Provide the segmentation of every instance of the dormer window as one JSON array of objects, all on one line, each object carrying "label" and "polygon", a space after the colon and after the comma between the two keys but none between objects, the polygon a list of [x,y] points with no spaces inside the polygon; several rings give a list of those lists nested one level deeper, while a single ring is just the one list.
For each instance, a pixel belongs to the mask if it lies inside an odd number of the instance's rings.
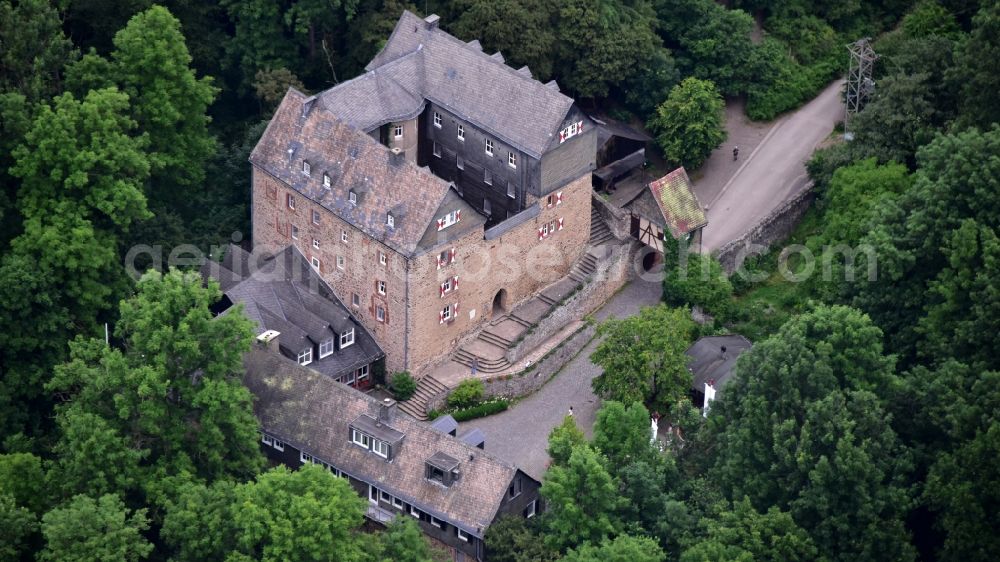
[{"label": "dormer window", "polygon": [[330,189],[332,184],[329,174],[325,173],[323,175],[323,187],[327,189]]},{"label": "dormer window", "polygon": [[445,453],[439,451],[425,461],[425,478],[430,481],[449,487],[459,479],[459,461],[453,457]]},{"label": "dormer window", "polygon": [[464,129],[464,125],[460,124],[457,127],[457,137],[459,141],[463,141],[465,140]]},{"label": "dormer window", "polygon": [[460,221],[460,210],[453,210],[437,221],[437,230],[439,231],[444,229]]},{"label": "dormer window", "polygon": [[357,193],[352,190],[350,191],[349,192],[349,203],[352,205],[357,205]]},{"label": "dormer window", "polygon": [[309,347],[299,352],[297,356],[297,360],[300,365],[309,365],[312,361],[312,347]]},{"label": "dormer window", "polygon": [[385,414],[391,417],[384,418],[381,410],[378,418],[364,414],[355,419],[350,425],[349,441],[371,452],[390,462],[396,454],[403,441],[404,434],[391,427],[390,423],[392,414]]},{"label": "dormer window", "polygon": [[434,124],[435,127],[440,128],[442,127],[442,118],[439,112],[434,112],[433,118]]},{"label": "dormer window", "polygon": [[394,137],[397,139],[401,139],[403,136],[403,126],[401,125],[395,125],[394,128]]},{"label": "dormer window", "polygon": [[516,169],[517,167],[517,155],[513,152],[508,152],[508,164],[512,169]]},{"label": "dormer window", "polygon": [[348,330],[340,334],[340,345],[341,349],[349,346],[353,344],[355,340],[355,332],[353,327]]},{"label": "dormer window", "polygon": [[486,139],[485,142],[485,153],[490,156],[494,156],[494,144],[492,140],[490,139]]},{"label": "dormer window", "polygon": [[310,163],[306,160],[302,160],[302,172],[306,175],[310,175],[311,171],[311,167]]},{"label": "dormer window", "polygon": [[319,355],[320,359],[324,358],[332,354],[334,350],[334,338],[328,338],[320,343],[319,348]]},{"label": "dormer window", "polygon": [[386,216],[386,225],[390,228],[394,228],[395,224],[394,226],[395,221],[394,217],[391,213],[387,213]]}]

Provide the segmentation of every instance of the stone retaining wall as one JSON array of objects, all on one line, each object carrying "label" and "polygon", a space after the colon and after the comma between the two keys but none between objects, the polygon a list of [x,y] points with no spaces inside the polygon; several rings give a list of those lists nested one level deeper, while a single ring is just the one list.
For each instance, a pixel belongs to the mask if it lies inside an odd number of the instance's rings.
[{"label": "stone retaining wall", "polygon": [[592,205],[598,212],[601,217],[607,225],[611,233],[619,240],[626,240],[631,237],[630,230],[630,213],[612,205],[599,196],[592,196]]},{"label": "stone retaining wall", "polygon": [[741,237],[723,246],[714,252],[722,267],[726,273],[731,274],[741,267],[746,257],[766,252],[772,244],[785,240],[795,228],[814,200],[815,196],[811,183],[801,193],[790,199],[774,210]]},{"label": "stone retaining wall", "polygon": [[576,332],[550,351],[537,362],[526,369],[512,375],[502,375],[484,379],[486,397],[502,397],[507,399],[525,396],[537,391],[557,373],[593,339],[596,333],[596,325],[585,324]]},{"label": "stone retaining wall", "polygon": [[572,322],[580,319],[596,310],[602,305],[633,277],[635,272],[631,259],[634,254],[635,246],[632,242],[626,241],[616,245],[607,245],[611,250],[611,255],[598,263],[598,269],[590,280],[542,319],[505,353],[508,360],[514,365]]}]

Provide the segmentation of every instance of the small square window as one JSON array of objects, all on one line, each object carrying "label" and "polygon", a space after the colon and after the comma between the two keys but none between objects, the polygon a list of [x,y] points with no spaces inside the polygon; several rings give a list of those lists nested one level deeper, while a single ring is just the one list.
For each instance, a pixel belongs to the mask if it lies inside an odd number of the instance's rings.
[{"label": "small square window", "polygon": [[430,521],[431,525],[437,528],[442,528],[442,524],[443,522],[435,517],[432,516]]},{"label": "small square window", "polygon": [[321,266],[319,258],[314,256],[315,257],[312,257],[311,261],[313,268],[317,270],[318,271],[320,271],[320,266]]},{"label": "small square window", "polygon": [[273,445],[272,445],[276,450],[284,452],[285,444],[284,442],[277,439],[273,439]]},{"label": "small square window", "polygon": [[356,192],[350,190],[349,195],[349,202],[352,206],[357,204],[357,196]]},{"label": "small square window", "polygon": [[376,307],[376,318],[378,322],[385,322],[385,310],[383,306],[379,305],[377,306]]},{"label": "small square window", "polygon": [[380,495],[380,501],[384,502],[389,503],[394,500],[393,496],[392,496],[383,490],[380,490],[379,497]]},{"label": "small square window", "polygon": [[294,210],[296,207],[296,203],[294,195],[290,194],[287,194],[286,199],[288,208]]},{"label": "small square window", "polygon": [[435,142],[434,141],[432,147],[433,155],[436,157],[440,158],[441,156],[441,150],[439,145]]},{"label": "small square window", "polygon": [[484,214],[488,215],[488,216],[492,214],[491,205],[491,201],[487,198],[485,198],[483,204],[483,210]]},{"label": "small square window", "polygon": [[508,164],[511,168],[516,169],[517,165],[517,158],[516,154],[512,152],[508,152]]},{"label": "small square window", "polygon": [[403,126],[401,125],[395,125],[394,128],[394,137],[397,139],[401,139],[403,136]]},{"label": "small square window", "polygon": [[293,225],[291,227],[291,238],[297,240],[299,237],[299,231],[297,226]]},{"label": "small square window", "polygon": [[464,129],[464,125],[460,124],[457,127],[457,136],[458,140],[463,141],[465,140]]},{"label": "small square window", "polygon": [[440,128],[442,127],[442,119],[441,115],[437,112],[434,112],[433,118],[434,124],[435,127]]},{"label": "small square window", "polygon": [[360,307],[360,295],[356,293],[352,293],[352,306],[356,308]]},{"label": "small square window", "polygon": [[456,527],[457,535],[457,537],[461,540],[467,543],[470,539],[470,535],[465,532],[461,529]]},{"label": "small square window", "polygon": [[346,230],[342,230],[341,237],[341,238],[342,243],[348,243],[349,238],[348,237],[348,233]]},{"label": "small square window", "polygon": [[490,156],[494,156],[494,145],[492,140],[490,139],[486,139],[485,142],[485,153]]},{"label": "small square window", "polygon": [[345,269],[345,267],[346,261],[344,256],[340,255],[339,254],[336,258],[336,260],[337,268],[341,270]]},{"label": "small square window", "polygon": [[536,500],[532,500],[525,508],[523,512],[525,518],[530,518],[536,515]]},{"label": "small square window", "polygon": [[418,519],[420,518],[421,511],[417,508],[415,506],[411,505],[409,511],[410,515]]},{"label": "small square window", "polygon": [[334,350],[334,342],[333,338],[328,338],[320,343],[319,348],[319,353],[320,359],[324,358],[332,354]]},{"label": "small square window", "polygon": [[319,240],[315,238],[313,238],[312,241],[312,245],[314,249],[319,249],[320,245]]},{"label": "small square window", "polygon": [[300,351],[297,356],[298,363],[301,365],[309,365],[312,361],[312,348],[310,347]]},{"label": "small square window", "polygon": [[323,184],[324,188],[329,189],[331,188],[332,183],[329,174],[325,173],[323,175]]},{"label": "small square window", "polygon": [[261,438],[262,443],[263,443],[270,446],[273,445],[273,439],[269,436],[265,434],[262,434],[262,440]]},{"label": "small square window", "polygon": [[510,198],[515,198],[516,196],[516,191],[515,187],[513,183],[508,181],[507,184],[507,196]]},{"label": "small square window", "polygon": [[461,156],[458,156],[456,162],[457,169],[464,170],[464,161]]},{"label": "small square window", "polygon": [[320,215],[318,211],[314,210],[312,212],[312,222],[317,225],[320,224]]},{"label": "small square window", "polygon": [[355,334],[353,327],[345,331],[340,334],[340,347],[343,348],[348,347],[354,343],[355,339],[354,340]]},{"label": "small square window", "polygon": [[399,509],[403,509],[404,508],[404,504],[402,500],[398,498],[394,497],[392,497],[392,505],[397,508]]},{"label": "small square window", "polygon": [[391,228],[394,227],[394,218],[392,214],[391,213],[387,213],[386,218],[386,225]]},{"label": "small square window", "polygon": [[302,165],[302,172],[306,175],[310,175],[311,171],[311,166],[310,164],[307,160],[303,160]]},{"label": "small square window", "polygon": [[387,256],[385,253],[380,251],[379,254],[379,261],[380,265],[384,266],[387,265]]},{"label": "small square window", "polygon": [[375,439],[373,442],[372,451],[376,454],[384,458],[388,458],[389,447],[387,442]]},{"label": "small square window", "polygon": [[378,279],[377,284],[377,288],[378,294],[382,295],[386,295],[386,282]]},{"label": "small square window", "polygon": [[487,169],[488,170],[484,170],[484,183],[488,185],[492,185],[493,181],[493,179],[491,171]]}]

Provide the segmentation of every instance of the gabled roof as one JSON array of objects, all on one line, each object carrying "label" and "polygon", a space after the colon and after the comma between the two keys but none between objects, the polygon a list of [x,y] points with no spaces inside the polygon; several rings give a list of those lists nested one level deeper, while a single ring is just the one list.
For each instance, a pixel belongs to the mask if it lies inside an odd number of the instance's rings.
[{"label": "gabled roof", "polygon": [[715,388],[720,389],[731,379],[737,359],[743,353],[751,348],[751,342],[743,336],[735,334],[702,337],[686,350],[685,354],[690,358],[687,366],[693,377],[692,388],[700,392],[704,392],[705,384],[711,382]]},{"label": "gabled roof", "polygon": [[[244,382],[255,396],[254,411],[264,431],[311,455],[331,464],[355,478],[374,485],[434,516],[447,521],[478,537],[482,536],[494,519],[512,480],[520,471],[509,463],[397,411],[387,425],[403,437],[390,462],[348,441],[350,423],[364,415],[377,419],[380,402],[345,385],[338,384],[303,367],[256,347],[244,358],[245,372]],[[425,478],[425,463],[432,458],[442,459],[443,454],[458,463],[459,477],[449,488]]]},{"label": "gabled roof", "polygon": [[223,292],[233,304],[243,303],[245,315],[257,324],[259,333],[269,330],[277,331],[279,345],[293,354],[354,329],[354,344],[335,350],[332,354],[322,358],[315,353],[310,368],[335,378],[384,357],[384,353],[372,337],[336,296],[295,247],[290,245],[275,255],[260,259],[231,244],[222,263],[206,261],[201,271],[203,277],[224,281],[229,286]]},{"label": "gabled roof", "polygon": [[706,225],[707,221],[705,213],[692,190],[686,170],[682,167],[649,184],[649,190],[666,222],[666,226],[674,238],[678,238]]},{"label": "gabled roof", "polygon": [[[291,88],[275,113],[262,137],[251,154],[251,162],[364,232],[406,256],[413,256],[429,224],[437,218],[436,214],[449,189],[449,183],[435,176],[428,170],[414,166],[356,128],[339,119],[329,112],[315,108],[317,101]],[[395,212],[395,227],[387,226],[386,214]],[[310,162],[311,174],[307,175],[302,172],[302,160]],[[329,190],[323,186],[323,173],[329,175],[331,182]],[[359,194],[356,205],[349,202],[349,191]],[[362,105],[367,101],[357,99],[357,104]]]},{"label": "gabled roof", "polygon": [[[439,29],[436,16],[429,16],[426,20],[405,10],[384,47],[366,67],[372,81],[390,79],[415,97],[432,101],[450,110],[505,142],[537,158],[558,143],[558,131],[574,100],[532,78],[527,68],[516,70],[503,63],[503,56],[484,54],[477,41],[466,43]],[[355,98],[357,87],[347,83],[323,93],[324,97],[345,97],[343,104],[369,103],[367,98]],[[387,116],[380,122],[367,119],[353,124],[367,130],[372,126],[392,121]],[[399,92],[392,92],[389,107],[398,112],[403,106]]]}]

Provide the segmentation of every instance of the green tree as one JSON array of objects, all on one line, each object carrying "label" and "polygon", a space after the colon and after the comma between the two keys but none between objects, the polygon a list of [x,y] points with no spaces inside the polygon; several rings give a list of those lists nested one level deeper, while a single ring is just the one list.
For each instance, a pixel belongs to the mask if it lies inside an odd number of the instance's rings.
[{"label": "green tree", "polygon": [[[879,207],[870,231],[861,242],[871,247],[878,260],[878,283],[867,282],[868,259],[856,260],[856,282],[846,287],[854,305],[867,312],[880,327],[893,336],[888,342],[900,356],[904,367],[912,365],[920,353],[960,353],[970,348],[948,350],[927,341],[941,341],[935,333],[936,327],[923,320],[929,308],[935,309],[935,321],[948,328],[958,326],[966,315],[981,323],[977,330],[995,329],[995,321],[982,313],[995,305],[993,298],[982,304],[950,292],[978,274],[973,263],[989,263],[990,237],[970,226],[961,228],[967,219],[981,225],[1000,225],[1000,189],[998,183],[1000,172],[1000,127],[986,132],[972,130],[938,137],[918,152],[918,169],[914,176],[913,186],[897,199]],[[976,355],[961,359],[987,369],[996,369],[1000,364],[985,350],[971,350]],[[974,262],[970,250],[978,254]]]},{"label": "green tree", "polygon": [[447,403],[449,407],[458,408],[465,408],[473,406],[482,401],[485,391],[485,386],[482,380],[478,379],[465,379],[458,384],[449,394],[447,398]]},{"label": "green tree", "polygon": [[953,69],[953,78],[956,83],[961,84],[961,96],[960,100],[961,114],[959,120],[961,124],[987,128],[1000,121],[1000,103],[997,96],[1000,91],[1000,5],[994,2],[985,2],[973,20],[973,28],[967,41],[964,41],[956,56],[956,63]]},{"label": "green tree", "polygon": [[293,472],[281,466],[261,474],[256,481],[236,487],[236,508],[232,512],[233,521],[238,530],[236,542],[241,552],[263,562],[320,560],[345,561],[364,560],[363,538],[353,533],[362,524],[366,504],[349,484],[318,465],[307,465]]},{"label": "green tree", "polygon": [[172,559],[187,562],[197,562],[205,560],[224,560],[232,553],[237,552],[236,538],[238,530],[231,511],[238,508],[235,484],[229,480],[219,480],[207,486],[200,482],[180,480],[173,493],[164,503],[164,515],[160,534],[172,554]]},{"label": "green tree", "polygon": [[593,446],[608,459],[609,467],[619,467],[634,462],[651,458],[656,452],[651,442],[651,425],[649,411],[639,402],[634,402],[627,407],[622,403],[614,401],[605,401],[597,413],[594,428]]},{"label": "green tree", "polygon": [[676,257],[670,251],[664,266],[663,299],[669,306],[688,307],[697,306],[721,321],[728,321],[733,311],[733,287],[718,261],[712,256],[699,253],[689,252],[686,245],[682,245]]},{"label": "green tree", "polygon": [[46,493],[44,479],[44,472],[41,459],[33,454],[26,453],[0,454],[0,494],[8,496],[13,500],[16,505],[27,508],[35,514],[40,514],[46,506]]},{"label": "green tree", "polygon": [[694,544],[683,552],[680,558],[680,562],[755,562],[752,554],[735,546],[724,544],[715,540],[706,540]]},{"label": "green tree", "polygon": [[460,0],[454,6],[460,15],[451,27],[451,32],[457,36],[469,40],[478,39],[488,53],[500,51],[509,65],[516,68],[525,65],[529,66],[535,78],[544,81],[552,75],[555,40],[552,4],[535,0]]},{"label": "green tree", "polygon": [[492,562],[550,562],[558,559],[558,553],[553,551],[546,546],[542,536],[542,531],[539,527],[540,517],[526,519],[517,515],[503,515],[487,529],[485,540],[488,559]]},{"label": "green tree", "polygon": [[553,465],[566,465],[574,449],[581,446],[585,446],[587,442],[583,433],[579,428],[573,416],[567,414],[564,418],[562,423],[551,431],[548,437],[548,445],[547,452],[551,459]]},{"label": "green tree", "polygon": [[661,455],[652,459],[635,462],[617,470],[617,475],[621,482],[620,493],[623,499],[622,519],[630,523],[638,524],[647,535],[657,538],[661,547],[674,559],[680,555],[680,545],[688,542],[696,527],[697,518],[675,491],[684,480],[672,455]]},{"label": "green tree", "polygon": [[111,423],[95,413],[86,411],[82,408],[72,407],[63,410],[56,416],[61,438],[52,448],[57,457],[48,474],[50,489],[60,491],[65,498],[80,493],[94,497],[136,489],[141,483],[140,464],[150,451],[139,449]]},{"label": "green tree", "polygon": [[901,520],[912,502],[904,485],[910,463],[889,423],[883,400],[895,383],[892,358],[883,354],[880,330],[858,311],[844,307],[821,307],[788,321],[773,337],[758,343],[737,362],[738,376],[727,387],[712,412],[722,417],[724,432],[716,446],[719,452],[714,474],[731,498],[747,496],[758,510],[775,506],[790,512],[795,522],[810,534],[821,554],[835,560],[911,559],[914,554]]},{"label": "green tree", "polygon": [[386,531],[380,535],[380,542],[382,547],[380,555],[382,560],[389,562],[433,562],[433,555],[426,538],[418,526],[412,519],[403,517],[396,517],[387,527]]},{"label": "green tree", "polygon": [[661,562],[666,559],[664,553],[656,542],[650,538],[621,535],[612,540],[606,540],[598,545],[586,544],[576,549],[572,549],[561,559],[565,562]]},{"label": "green tree", "polygon": [[38,528],[38,523],[36,515],[26,508],[18,505],[14,498],[9,494],[0,492],[0,561],[9,562],[25,559],[24,555],[30,544],[31,538],[36,532]]},{"label": "green tree", "polygon": [[606,97],[614,85],[635,76],[638,70],[635,62],[652,54],[662,43],[653,31],[655,19],[644,3],[614,3],[601,0],[564,0],[560,4],[555,27],[556,51],[554,73],[561,83],[582,98]]},{"label": "green tree", "polygon": [[5,0],[0,3],[0,44],[4,47],[0,53],[0,95],[10,92],[17,92],[31,101],[40,101],[54,95],[60,91],[63,67],[79,55],[72,43],[64,34],[60,15],[55,6],[44,0],[25,0],[13,3]]},{"label": "green tree", "polygon": [[595,392],[604,398],[625,403],[639,402],[654,403],[659,411],[667,411],[667,406],[686,397],[691,383],[691,376],[687,368],[687,358],[684,354],[692,339],[695,327],[687,311],[661,305],[642,309],[638,315],[623,319],[608,320],[598,328],[598,334],[604,338],[591,356],[591,360],[604,370],[592,383]]},{"label": "green tree", "polygon": [[712,82],[695,78],[687,78],[671,90],[667,98],[657,109],[656,113],[649,122],[649,127],[655,132],[657,142],[669,162],[684,166],[689,169],[696,169],[706,160],[713,150],[726,140],[727,134],[724,128],[724,107],[722,98]]},{"label": "green tree", "polygon": [[81,495],[75,497],[65,505],[48,512],[42,517],[42,530],[45,540],[45,548],[39,555],[39,560],[46,562],[110,562],[143,560],[154,548],[141,534],[149,527],[144,508],[130,513],[120,499],[113,495],[105,495],[95,500],[89,497]]},{"label": "green tree", "polygon": [[20,427],[40,425],[50,408],[40,393],[54,365],[66,357],[66,342],[74,334],[98,335],[98,320],[125,289],[127,281],[118,260],[121,241],[133,222],[148,217],[142,186],[150,169],[143,149],[145,140],[133,137],[135,123],[127,117],[129,98],[116,90],[92,90],[81,102],[68,94],[57,97],[50,105],[42,105],[13,155],[16,163],[10,172],[21,180],[17,203],[23,220],[22,230],[0,262],[0,359],[4,373],[0,389],[0,426],[13,433]]},{"label": "green tree", "polygon": [[755,562],[811,562],[820,560],[817,549],[809,535],[795,523],[791,515],[772,506],[766,513],[758,513],[747,498],[733,504],[733,510],[722,513],[717,519],[707,520],[707,541],[738,548],[751,554]]},{"label": "green tree", "polygon": [[[124,343],[124,350],[108,348],[102,340],[78,340],[72,343],[71,361],[58,367],[49,388],[69,400],[61,409],[69,416],[82,412],[101,418],[141,454],[131,453],[109,435],[84,430],[66,431],[61,446],[65,451],[81,447],[70,440],[75,437],[90,439],[99,434],[103,449],[118,459],[145,458],[144,464],[162,475],[188,472],[209,480],[227,476],[246,477],[256,473],[262,463],[258,442],[257,422],[251,411],[252,397],[241,381],[243,353],[249,349],[252,338],[251,324],[241,313],[214,317],[209,308],[221,296],[216,285],[202,287],[200,275],[172,271],[164,276],[152,270],[139,281],[137,294],[120,305],[120,318],[115,333]],[[120,482],[128,476],[120,472],[112,482]]]},{"label": "green tree", "polygon": [[955,16],[935,0],[920,0],[903,19],[900,26],[906,35],[913,38],[931,35],[956,36],[962,32]]},{"label": "green tree", "polygon": [[620,502],[615,481],[604,467],[604,459],[590,447],[582,446],[574,449],[566,466],[555,465],[549,468],[545,475],[541,490],[547,506],[547,532],[544,539],[548,547],[561,551],[578,546],[587,541],[596,543],[616,533],[622,526],[616,515]]},{"label": "green tree", "polygon": [[198,79],[190,66],[191,60],[178,20],[163,6],[154,6],[131,18],[125,28],[115,35],[111,69],[112,78],[121,90],[129,95],[133,117],[150,142],[147,150],[152,168],[153,191],[149,194],[152,200],[179,203],[192,191],[177,189],[181,187],[201,187],[205,163],[216,148],[214,139],[207,128],[210,119],[205,113],[219,91],[211,85],[211,78],[205,77]]}]

